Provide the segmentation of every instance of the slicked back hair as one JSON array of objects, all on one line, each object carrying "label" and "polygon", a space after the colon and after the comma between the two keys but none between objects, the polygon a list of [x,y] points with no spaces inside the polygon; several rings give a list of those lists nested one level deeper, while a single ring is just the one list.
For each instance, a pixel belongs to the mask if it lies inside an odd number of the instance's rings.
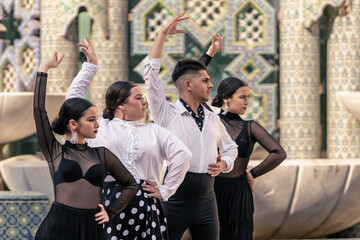
[{"label": "slicked back hair", "polygon": [[177,85],[177,80],[181,77],[187,74],[194,74],[198,73],[198,71],[202,70],[206,70],[206,65],[202,62],[198,60],[192,59],[183,59],[179,61],[178,61],[173,71],[172,75],[172,79],[175,85]]}]

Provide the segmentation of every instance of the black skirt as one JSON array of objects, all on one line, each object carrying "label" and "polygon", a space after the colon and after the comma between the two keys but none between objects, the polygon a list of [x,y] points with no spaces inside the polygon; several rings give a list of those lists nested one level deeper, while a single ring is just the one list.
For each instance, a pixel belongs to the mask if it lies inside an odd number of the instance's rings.
[{"label": "black skirt", "polygon": [[217,201],[220,225],[220,239],[225,240],[252,240],[253,236],[253,223],[254,205],[252,193],[247,181],[246,173],[238,177],[229,178],[216,177],[214,187]]},{"label": "black skirt", "polygon": [[90,240],[88,239],[96,240],[102,240],[103,238],[102,224],[98,224],[95,220],[95,214],[99,212],[101,208],[91,209],[81,209],[72,207],[56,202],[54,202],[51,207],[50,211],[40,225],[35,236],[35,240]]},{"label": "black skirt", "polygon": [[[168,240],[168,233],[166,219],[159,200],[151,197],[148,198],[142,187],[143,181],[142,179],[138,185],[139,189],[136,195],[127,207],[122,212],[107,223],[104,224],[104,240],[115,240],[124,239],[128,240],[137,239],[147,239]],[[105,209],[109,208],[119,197],[123,189],[121,185],[116,182],[105,182],[103,188],[102,199]]]}]

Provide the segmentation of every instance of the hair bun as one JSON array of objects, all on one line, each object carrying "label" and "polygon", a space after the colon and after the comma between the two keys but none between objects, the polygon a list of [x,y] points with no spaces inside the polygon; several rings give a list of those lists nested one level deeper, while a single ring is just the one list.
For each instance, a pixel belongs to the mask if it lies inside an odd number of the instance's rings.
[{"label": "hair bun", "polygon": [[114,118],[114,112],[112,111],[107,107],[105,109],[104,107],[103,114],[103,118],[111,120]]},{"label": "hair bun", "polygon": [[66,133],[67,129],[67,125],[62,122],[59,118],[56,118],[52,123],[52,130],[56,133],[62,135],[64,135]]},{"label": "hair bun", "polygon": [[223,101],[222,97],[221,97],[218,95],[217,94],[213,100],[212,99],[212,104],[210,105],[217,107],[222,107],[224,101]]}]

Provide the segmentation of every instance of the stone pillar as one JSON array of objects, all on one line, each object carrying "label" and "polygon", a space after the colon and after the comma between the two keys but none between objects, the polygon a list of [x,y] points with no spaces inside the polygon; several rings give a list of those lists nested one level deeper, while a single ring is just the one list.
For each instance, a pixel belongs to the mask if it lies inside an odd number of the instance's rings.
[{"label": "stone pillar", "polygon": [[312,159],[320,157],[321,147],[320,106],[320,96],[319,92],[320,76],[319,28],[316,23],[309,29],[305,29],[302,24],[302,1],[294,0],[282,0],[280,3],[280,99],[280,108],[281,126],[280,130],[281,138],[281,144],[286,151],[289,159]]},{"label": "stone pillar", "polygon": [[79,52],[76,44],[78,40],[77,37],[77,17],[67,27],[67,31],[65,36],[60,36],[58,33],[62,31],[57,17],[61,17],[60,10],[60,1],[46,0],[42,0],[41,3],[41,58],[42,61],[50,59],[55,51],[61,54],[65,53],[65,57],[61,64],[58,68],[49,71],[48,84],[48,92],[66,92],[78,70]]},{"label": "stone pillar", "polygon": [[327,152],[328,158],[345,159],[360,157],[360,123],[346,111],[342,104],[336,99],[336,91],[360,91],[360,25],[360,0],[352,0],[350,11],[344,16],[339,16],[337,9],[333,9],[327,12],[330,16],[330,35],[328,39],[327,54]]},{"label": "stone pillar", "polygon": [[91,37],[99,60],[99,70],[90,86],[90,98],[98,107],[99,114],[102,114],[105,104],[105,95],[106,91],[111,84],[116,81],[128,81],[128,26],[128,0],[109,0],[108,3],[108,31],[104,31],[101,27],[100,23],[95,18],[94,21]]}]

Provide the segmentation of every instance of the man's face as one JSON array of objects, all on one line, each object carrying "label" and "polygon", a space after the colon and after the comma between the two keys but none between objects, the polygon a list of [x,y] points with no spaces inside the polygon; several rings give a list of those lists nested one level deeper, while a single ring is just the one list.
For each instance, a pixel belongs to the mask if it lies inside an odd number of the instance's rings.
[{"label": "man's face", "polygon": [[190,86],[188,89],[191,94],[193,98],[200,102],[205,102],[209,100],[211,87],[212,88],[213,88],[213,84],[211,83],[210,78],[206,71],[207,70],[200,70],[199,69],[198,74],[192,74],[192,76],[190,82],[189,81]]}]

